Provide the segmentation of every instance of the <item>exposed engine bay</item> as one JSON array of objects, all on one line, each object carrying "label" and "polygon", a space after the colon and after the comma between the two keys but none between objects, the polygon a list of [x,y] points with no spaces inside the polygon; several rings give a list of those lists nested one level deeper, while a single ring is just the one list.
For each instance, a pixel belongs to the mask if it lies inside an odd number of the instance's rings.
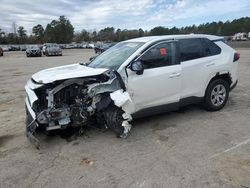
[{"label": "exposed engine bay", "polygon": [[[27,113],[27,135],[33,143],[39,147],[39,143],[35,136],[38,127],[45,129],[46,131],[50,131],[58,129],[64,129],[70,127],[83,127],[90,124],[98,124],[111,129],[116,133],[118,137],[127,137],[127,136],[132,126],[128,122],[132,120],[132,117],[122,109],[122,105],[129,101],[129,97],[122,79],[117,71],[109,71],[109,70],[99,75],[80,78],[73,78],[61,80],[46,84],[42,84],[32,79],[27,84],[25,88],[27,95],[26,105]],[[126,92],[126,97],[122,103],[116,100],[116,95],[124,95]],[[33,94],[37,97],[35,99],[31,99]],[[31,111],[35,111],[32,116]]]}]

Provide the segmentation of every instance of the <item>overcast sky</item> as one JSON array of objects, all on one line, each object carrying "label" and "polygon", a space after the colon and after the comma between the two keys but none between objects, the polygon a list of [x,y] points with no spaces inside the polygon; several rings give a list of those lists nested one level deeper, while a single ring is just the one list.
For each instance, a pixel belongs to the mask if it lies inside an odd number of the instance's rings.
[{"label": "overcast sky", "polygon": [[23,26],[30,33],[33,26],[41,23],[45,28],[47,23],[54,19],[58,19],[59,15],[64,15],[69,18],[75,29],[75,31],[79,31],[83,29],[92,30],[97,30],[109,26],[113,26],[116,28],[127,29],[139,29],[137,28],[149,29],[158,26],[162,26],[171,27],[176,26],[178,27],[215,21],[224,21],[242,17],[245,16],[250,16],[250,0],[0,0],[0,28],[7,32],[13,32],[13,28],[12,23],[15,22],[19,26]]}]

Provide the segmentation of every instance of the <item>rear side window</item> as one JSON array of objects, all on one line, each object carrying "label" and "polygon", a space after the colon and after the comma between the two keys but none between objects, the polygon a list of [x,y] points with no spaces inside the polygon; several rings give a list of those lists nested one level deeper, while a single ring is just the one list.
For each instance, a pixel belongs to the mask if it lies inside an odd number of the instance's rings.
[{"label": "rear side window", "polygon": [[203,49],[203,46],[200,38],[192,38],[190,39],[181,39],[179,40],[180,48],[180,55],[181,61],[185,61],[192,60],[200,58],[205,57]]},{"label": "rear side window", "polygon": [[148,69],[160,67],[174,65],[176,64],[176,47],[175,43],[169,42],[166,42],[158,44],[151,48],[147,51],[145,53],[140,59],[141,63],[142,62],[145,69]]},{"label": "rear side window", "polygon": [[204,46],[205,55],[207,56],[211,56],[220,54],[221,52],[221,48],[219,47],[213,42],[208,39],[204,38],[203,40]]}]

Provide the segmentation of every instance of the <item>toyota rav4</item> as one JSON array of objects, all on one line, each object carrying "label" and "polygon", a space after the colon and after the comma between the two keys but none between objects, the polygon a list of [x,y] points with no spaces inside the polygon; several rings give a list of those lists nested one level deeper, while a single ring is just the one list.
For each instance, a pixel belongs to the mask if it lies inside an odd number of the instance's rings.
[{"label": "toyota rav4", "polygon": [[144,37],[120,42],[95,58],[91,58],[90,62],[70,65],[53,68],[41,71],[33,75],[25,87],[27,95],[26,101],[27,117],[26,128],[28,137],[37,145],[38,141],[35,136],[39,127],[48,132],[57,129],[64,129],[68,127],[82,127],[92,124],[99,124],[111,129],[120,137],[126,137],[131,130],[131,126],[130,122],[135,118],[153,115],[157,113],[175,110],[183,106],[193,103],[202,103],[207,110],[212,111],[216,111],[222,109],[228,100],[229,91],[235,87],[237,83],[237,71],[239,55],[236,51],[227,45],[222,37],[209,35],[177,35]]}]

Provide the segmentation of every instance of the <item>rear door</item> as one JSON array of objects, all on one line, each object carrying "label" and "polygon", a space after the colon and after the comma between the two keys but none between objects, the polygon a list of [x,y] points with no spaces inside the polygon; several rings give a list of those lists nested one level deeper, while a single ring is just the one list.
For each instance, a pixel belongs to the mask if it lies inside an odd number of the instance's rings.
[{"label": "rear door", "polygon": [[177,57],[176,42],[172,41],[173,42],[161,42],[149,48],[139,59],[143,64],[144,68],[144,72],[142,75],[138,75],[134,72],[128,69],[128,90],[136,107],[136,111],[147,108],[152,107],[158,106],[166,104],[179,102],[180,97],[181,77],[181,66]]},{"label": "rear door", "polygon": [[182,69],[181,94],[181,98],[185,98],[193,96],[202,97],[204,94],[204,85],[207,81],[211,74],[215,71],[216,61],[216,55],[220,53],[220,49],[215,49],[209,48],[209,45],[215,44],[213,42],[207,39],[199,38],[191,38],[187,39],[179,39],[180,56]]}]

